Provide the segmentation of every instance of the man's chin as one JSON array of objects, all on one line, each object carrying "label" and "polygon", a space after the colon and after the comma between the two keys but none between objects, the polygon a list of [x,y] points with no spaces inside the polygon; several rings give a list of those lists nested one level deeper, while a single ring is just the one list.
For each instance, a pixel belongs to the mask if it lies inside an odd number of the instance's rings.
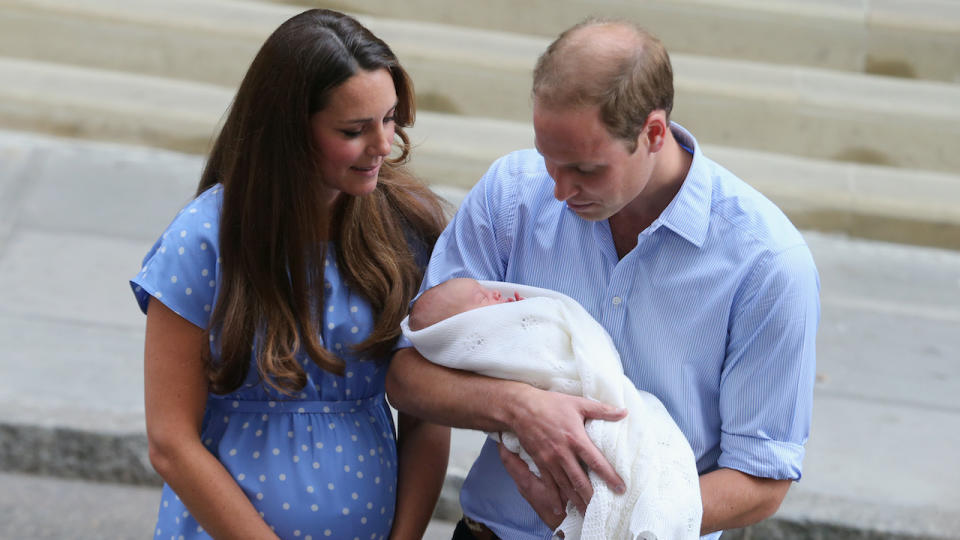
[{"label": "man's chin", "polygon": [[584,220],[595,222],[606,220],[610,217],[599,207],[596,205],[591,204],[578,207],[573,207],[568,204],[568,209]]}]

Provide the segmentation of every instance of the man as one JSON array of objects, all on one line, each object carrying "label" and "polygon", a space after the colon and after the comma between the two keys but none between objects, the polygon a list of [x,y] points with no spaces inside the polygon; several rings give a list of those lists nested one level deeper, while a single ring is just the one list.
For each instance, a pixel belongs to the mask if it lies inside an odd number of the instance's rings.
[{"label": "man", "polygon": [[[627,375],[636,386],[659,397],[690,442],[697,460],[703,506],[702,534],[715,539],[723,529],[747,526],[775,513],[792,482],[799,479],[810,422],[815,365],[815,337],[819,314],[819,279],[808,247],[787,218],[763,196],[702,154],[693,135],[669,121],[673,95],[672,72],[666,51],[655,37],[626,21],[589,20],[563,33],[538,60],[534,75],[533,95],[536,150],[515,152],[497,161],[470,193],[434,249],[423,289],[457,276],[514,282],[558,290],[578,300],[612,334]],[[567,500],[584,509],[592,493],[584,465],[617,490],[621,479],[584,434],[585,419],[618,420],[624,412],[576,397],[546,392],[517,383],[485,378],[432,365],[409,347],[397,352],[388,374],[387,390],[395,407],[438,423],[488,431],[513,431],[540,468],[541,478],[534,477],[518,458],[488,440],[462,488],[461,501],[466,516],[454,538],[546,538],[561,520]]]}]

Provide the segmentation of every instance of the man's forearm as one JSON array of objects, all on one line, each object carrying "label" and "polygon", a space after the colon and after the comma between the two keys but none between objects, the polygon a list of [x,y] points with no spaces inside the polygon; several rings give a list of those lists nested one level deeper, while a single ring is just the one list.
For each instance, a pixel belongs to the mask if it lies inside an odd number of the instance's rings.
[{"label": "man's forearm", "polygon": [[771,516],[777,511],[791,484],[792,480],[778,480],[755,477],[736,470],[722,468],[700,476],[700,483],[703,512],[701,527],[701,535],[716,531],[744,527],[763,520]]},{"label": "man's forearm", "polygon": [[521,443],[536,463],[542,474],[550,479],[552,492],[559,489],[565,499],[584,509],[592,493],[590,481],[581,464],[585,464],[618,492],[623,492],[622,480],[587,435],[583,425],[586,419],[617,421],[624,418],[626,411],[585,398],[537,389],[523,383],[481,376],[432,364],[413,349],[404,349],[395,354],[387,375],[387,393],[394,408],[436,424],[488,431],[511,431],[517,434]]},{"label": "man's forearm", "polygon": [[512,422],[517,395],[530,387],[521,383],[492,378],[439,366],[428,361],[413,348],[399,350],[394,356],[386,380],[386,389],[390,402],[396,409],[434,423],[455,427],[493,432],[511,430]]}]

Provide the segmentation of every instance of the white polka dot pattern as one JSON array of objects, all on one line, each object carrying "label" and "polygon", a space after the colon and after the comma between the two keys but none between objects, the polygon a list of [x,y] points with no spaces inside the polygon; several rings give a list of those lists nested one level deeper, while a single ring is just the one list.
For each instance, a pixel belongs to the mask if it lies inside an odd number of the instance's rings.
[{"label": "white polka dot pattern", "polygon": [[[332,249],[328,249],[325,264],[324,318],[320,339],[346,362],[349,376],[339,377],[319,369],[305,354],[301,360],[308,381],[295,401],[267,390],[259,381],[256,368],[252,366],[245,384],[227,396],[213,396],[208,402],[202,437],[205,447],[217,457],[248,496],[256,509],[281,538],[387,538],[393,518],[396,477],[396,456],[392,418],[383,396],[386,367],[383,361],[368,361],[355,355],[351,346],[365,339],[373,325],[373,315],[366,301],[348,291],[340,278]],[[139,272],[130,283],[143,311],[151,297],[159,300],[193,324],[205,329],[216,306],[220,269],[218,230],[222,191],[217,185],[195,199],[182,210],[146,256]],[[209,538],[169,486],[163,487],[155,538]],[[214,353],[218,344],[215,332],[209,336]],[[382,459],[356,459],[379,454]]]}]

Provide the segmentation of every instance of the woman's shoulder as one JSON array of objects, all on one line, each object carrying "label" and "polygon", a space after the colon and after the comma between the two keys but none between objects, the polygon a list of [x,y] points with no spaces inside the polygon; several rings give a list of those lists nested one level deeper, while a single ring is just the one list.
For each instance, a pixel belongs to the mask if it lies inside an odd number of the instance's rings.
[{"label": "woman's shoulder", "polygon": [[210,187],[198,195],[189,202],[179,211],[174,219],[174,223],[179,222],[192,223],[197,222],[202,228],[204,223],[211,223],[210,227],[203,228],[213,228],[214,223],[218,224],[220,220],[220,216],[223,202],[223,186],[219,183]]},{"label": "woman's shoulder", "polygon": [[222,187],[218,184],[200,194],[181,209],[145,256],[139,272],[130,282],[141,309],[145,312],[150,297],[158,299],[179,314],[199,326],[205,327],[215,297],[219,267],[218,242],[219,217],[222,200]]},{"label": "woman's shoulder", "polygon": [[156,247],[162,249],[164,254],[168,249],[174,249],[178,255],[192,253],[194,258],[206,259],[218,253],[220,215],[223,199],[223,189],[220,184],[216,184],[198,195],[179,211],[157,241]]},{"label": "woman's shoulder", "polygon": [[218,234],[223,198],[223,187],[217,183],[198,195],[179,210],[158,241],[162,244],[172,239],[185,249],[198,249],[205,250],[210,246],[216,251],[218,240]]}]

